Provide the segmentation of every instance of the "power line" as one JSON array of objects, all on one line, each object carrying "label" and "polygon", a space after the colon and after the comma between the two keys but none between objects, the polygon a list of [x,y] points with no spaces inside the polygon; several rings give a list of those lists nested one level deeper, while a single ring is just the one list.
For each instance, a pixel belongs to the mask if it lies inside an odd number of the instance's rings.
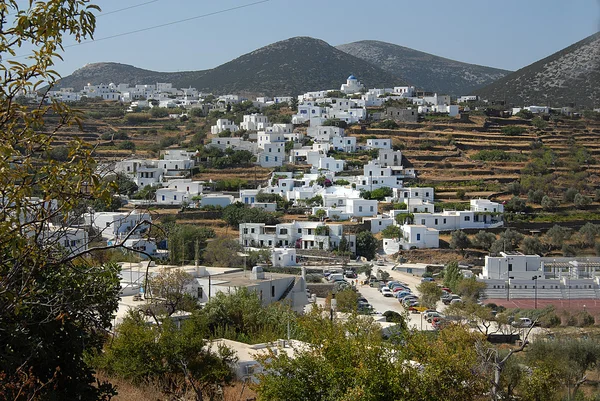
[{"label": "power line", "polygon": [[[149,27],[139,29],[131,31],[108,36],[96,39],[73,44],[64,46],[62,48],[69,48],[83,45],[130,35],[160,28],[194,20],[224,13],[253,6],[271,1],[269,0],[261,0],[250,3],[225,9],[196,16],[174,21]],[[12,60],[31,56],[33,53],[25,55],[9,58],[6,60]],[[116,10],[113,12],[122,11],[120,10]],[[144,4],[140,4],[139,6]]]},{"label": "power line", "polygon": [[96,17],[97,18],[98,18],[112,14],[131,9],[139,7],[153,3],[160,1],[158,0],[154,0],[146,2],[116,10],[107,12],[103,12]]}]

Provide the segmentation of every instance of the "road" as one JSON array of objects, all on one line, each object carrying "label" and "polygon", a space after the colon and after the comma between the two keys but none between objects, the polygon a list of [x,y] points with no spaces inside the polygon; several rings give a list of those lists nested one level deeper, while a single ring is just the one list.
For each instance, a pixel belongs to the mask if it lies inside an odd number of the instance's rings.
[{"label": "road", "polygon": [[[384,297],[378,290],[378,288],[369,287],[368,285],[359,285],[357,289],[368,301],[379,314],[389,310],[404,314],[405,310],[395,297]],[[378,268],[389,273],[391,279],[408,284],[412,291],[418,296],[420,295],[415,288],[421,283],[421,278],[407,273],[391,270],[395,263],[386,263],[382,266],[374,266],[373,275]],[[433,330],[432,325],[424,320],[421,314],[408,313],[408,327],[420,330]],[[362,275],[359,278],[359,282],[366,279],[366,276]],[[442,307],[443,303],[439,302],[438,307]]]}]

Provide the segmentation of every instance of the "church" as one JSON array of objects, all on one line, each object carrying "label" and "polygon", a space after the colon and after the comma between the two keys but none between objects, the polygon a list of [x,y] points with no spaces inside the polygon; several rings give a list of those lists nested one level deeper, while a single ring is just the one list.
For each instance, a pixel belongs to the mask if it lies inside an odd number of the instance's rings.
[{"label": "church", "polygon": [[340,91],[346,94],[353,94],[361,91],[364,87],[365,86],[361,83],[357,79],[354,75],[350,75],[347,79],[346,84],[342,84],[341,87]]}]

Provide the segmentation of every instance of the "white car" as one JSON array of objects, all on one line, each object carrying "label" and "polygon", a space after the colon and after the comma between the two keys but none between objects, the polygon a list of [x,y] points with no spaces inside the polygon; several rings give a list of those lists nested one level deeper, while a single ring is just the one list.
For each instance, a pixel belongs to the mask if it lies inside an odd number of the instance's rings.
[{"label": "white car", "polygon": [[382,295],[386,297],[393,297],[394,295],[392,291],[388,288],[387,287],[383,287],[381,290]]},{"label": "white car", "polygon": [[532,326],[533,322],[528,318],[519,318],[519,319],[512,322],[511,325],[514,327],[527,328]]}]

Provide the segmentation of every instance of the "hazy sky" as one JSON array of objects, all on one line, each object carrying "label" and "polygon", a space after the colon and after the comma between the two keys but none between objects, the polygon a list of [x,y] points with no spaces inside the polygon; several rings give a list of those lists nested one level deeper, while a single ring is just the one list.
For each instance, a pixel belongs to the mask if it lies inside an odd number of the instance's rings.
[{"label": "hazy sky", "polygon": [[[370,1],[306,0],[302,1],[270,0],[264,3],[133,34],[68,48],[64,60],[56,68],[61,74],[66,75],[88,63],[107,61],[119,62],[157,71],[175,71],[209,69],[270,43],[296,36],[311,36],[335,45],[368,39],[388,42],[460,61],[513,70],[526,66],[600,30],[600,0],[472,0],[450,1],[380,0]],[[96,39],[194,17],[250,3],[258,0],[221,0],[217,1],[195,0],[96,0],[103,11],[97,21]],[[141,6],[111,13],[135,5]]]}]

